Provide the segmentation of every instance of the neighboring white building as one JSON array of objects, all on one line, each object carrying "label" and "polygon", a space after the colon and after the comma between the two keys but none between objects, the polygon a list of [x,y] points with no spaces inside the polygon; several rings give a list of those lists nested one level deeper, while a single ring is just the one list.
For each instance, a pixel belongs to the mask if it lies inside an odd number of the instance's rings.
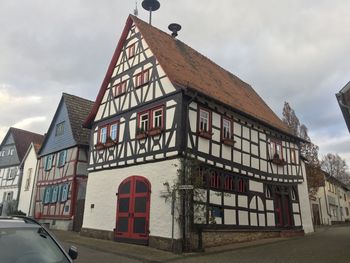
[{"label": "neighboring white building", "polygon": [[325,181],[324,185],[318,188],[317,194],[314,198],[310,198],[310,203],[312,212],[312,216],[314,225],[328,225],[346,222],[350,221],[350,189],[345,184],[333,177],[329,176],[325,176]]},{"label": "neighboring white building", "polygon": [[31,143],[25,156],[20,166],[21,166],[23,171],[20,195],[19,200],[18,206],[18,210],[22,211],[28,216],[34,217],[35,194],[36,188],[36,178],[37,170],[38,158],[37,154],[41,145],[42,144],[37,144]]},{"label": "neighboring white building", "polygon": [[17,210],[18,206],[18,200],[22,177],[22,168],[21,164],[26,153],[31,143],[41,143],[43,139],[42,135],[19,129],[11,127],[5,136],[0,146],[0,215],[5,216]]}]

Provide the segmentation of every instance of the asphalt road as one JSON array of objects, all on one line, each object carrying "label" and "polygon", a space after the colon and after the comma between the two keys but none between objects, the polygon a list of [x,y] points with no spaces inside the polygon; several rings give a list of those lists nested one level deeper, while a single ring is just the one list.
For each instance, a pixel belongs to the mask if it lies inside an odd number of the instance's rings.
[{"label": "asphalt road", "polygon": [[222,262],[228,262],[251,263],[255,262],[264,263],[314,263],[350,263],[350,226],[335,227],[332,227],[320,232],[302,237],[295,238],[275,243],[224,252],[189,258],[180,261],[183,262],[199,262],[203,263]]},{"label": "asphalt road", "polygon": [[[255,263],[314,263],[346,263],[350,262],[350,226],[336,226],[323,229],[319,232],[302,237],[298,237],[267,244],[259,245],[232,250],[217,252],[186,255],[180,258],[175,258],[162,262],[192,262],[211,263],[215,262],[219,263],[224,262]],[[78,246],[79,252],[77,263],[88,263],[92,262],[96,263],[123,262],[129,263],[138,262],[156,262],[147,260],[139,260],[134,258],[111,253],[98,251],[91,248],[81,246]]]}]

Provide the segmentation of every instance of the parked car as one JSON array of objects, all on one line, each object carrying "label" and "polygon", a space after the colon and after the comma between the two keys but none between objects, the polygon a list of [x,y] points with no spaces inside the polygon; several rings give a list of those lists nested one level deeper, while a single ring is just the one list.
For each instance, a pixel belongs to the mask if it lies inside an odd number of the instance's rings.
[{"label": "parked car", "polygon": [[5,263],[72,263],[74,259],[76,259],[78,254],[76,247],[70,247],[68,254],[59,243],[46,228],[35,220],[34,219],[22,216],[13,216],[11,217],[0,217],[0,262]]}]

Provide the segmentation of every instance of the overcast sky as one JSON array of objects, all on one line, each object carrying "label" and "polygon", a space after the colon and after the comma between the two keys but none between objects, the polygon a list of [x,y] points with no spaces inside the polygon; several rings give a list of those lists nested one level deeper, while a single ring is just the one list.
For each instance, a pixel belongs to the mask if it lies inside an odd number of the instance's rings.
[{"label": "overcast sky", "polygon": [[[284,101],[288,101],[301,121],[309,128],[311,138],[320,148],[321,155],[329,152],[338,153],[350,163],[350,136],[334,95],[350,80],[350,0],[310,0],[257,0],[253,1],[217,0],[160,0],[161,8],[153,14],[153,25],[165,31],[170,23],[175,22],[183,25],[178,38],[250,84],[276,113],[281,116]],[[133,13],[135,6],[135,0],[0,0],[0,140],[11,126],[41,133],[46,133],[63,91],[93,100],[97,94],[129,13]],[[140,7],[142,0],[138,0],[139,19],[148,20],[148,13]]]}]

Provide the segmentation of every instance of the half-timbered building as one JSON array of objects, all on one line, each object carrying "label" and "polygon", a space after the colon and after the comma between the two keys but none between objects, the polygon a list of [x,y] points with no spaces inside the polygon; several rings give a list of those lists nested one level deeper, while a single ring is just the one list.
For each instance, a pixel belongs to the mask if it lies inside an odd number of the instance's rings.
[{"label": "half-timbered building", "polygon": [[23,172],[22,162],[31,143],[39,144],[43,141],[43,136],[39,134],[11,127],[8,131],[3,140],[0,147],[0,215],[7,215],[17,210]]},{"label": "half-timbered building", "polygon": [[[312,231],[312,227],[303,160],[299,156],[299,138],[295,137],[259,96],[252,87],[174,37],[130,15],[127,21],[92,110],[85,123],[91,130],[89,161],[89,176],[82,234],[107,237],[122,241],[148,244],[154,246],[169,249],[171,244],[184,244],[186,239],[191,239],[191,233],[199,234],[205,246],[217,244],[216,234],[227,236],[220,241],[231,242],[242,233],[270,233],[277,234],[285,230]],[[200,180],[196,190],[200,189],[201,195],[193,195],[190,190],[179,190],[194,196],[190,202],[191,222],[184,220],[187,204],[184,197],[180,202],[176,199],[173,205],[180,208],[174,210],[167,200],[167,185],[173,190],[180,184],[193,184],[193,176]],[[180,168],[188,156],[200,163],[191,176],[181,175]]]},{"label": "half-timbered building", "polygon": [[88,100],[75,96],[63,93],[62,97],[39,152],[39,156],[37,172],[35,202],[35,217],[44,223],[48,223],[52,229],[72,230],[79,231],[81,227],[84,207],[85,193],[87,177],[87,161],[89,134],[89,129],[83,128],[82,123],[89,113],[92,107],[92,102]]}]

